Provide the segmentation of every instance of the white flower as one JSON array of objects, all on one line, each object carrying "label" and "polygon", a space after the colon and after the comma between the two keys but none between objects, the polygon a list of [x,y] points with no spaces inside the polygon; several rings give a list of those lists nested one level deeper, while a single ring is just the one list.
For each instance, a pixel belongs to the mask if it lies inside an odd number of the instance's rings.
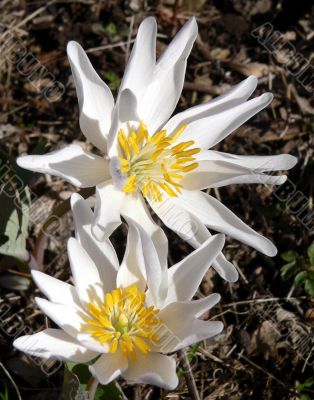
[{"label": "white flower", "polygon": [[220,234],[210,238],[196,250],[180,262],[167,269],[166,261],[161,265],[152,241],[139,224],[129,219],[129,228],[127,244],[124,258],[120,267],[114,250],[109,241],[101,243],[94,238],[91,231],[93,214],[87,203],[77,194],[73,194],[71,201],[75,223],[76,239],[70,238],[68,244],[68,253],[74,282],[74,286],[56,279],[39,271],[32,271],[32,276],[40,289],[48,299],[36,298],[37,306],[62,329],[47,329],[41,332],[16,339],[13,346],[33,356],[80,362],[87,362],[98,358],[89,368],[91,372],[100,383],[106,384],[121,375],[129,382],[147,383],[172,389],[178,385],[175,359],[164,354],[172,352],[218,334],[223,330],[223,324],[218,321],[205,321],[198,318],[219,301],[220,296],[215,294],[196,300],[192,300],[205,273],[224,245],[224,236]]},{"label": "white flower", "polygon": [[[197,35],[197,25],[194,17],[190,19],[172,41],[156,63],[155,57],[156,21],[151,17],[144,20],[140,27],[121,85],[116,104],[108,87],[98,76],[81,46],[73,41],[68,44],[68,54],[76,86],[80,110],[80,126],[85,136],[103,153],[103,157],[85,151],[78,145],[74,144],[46,155],[20,157],[17,164],[27,169],[63,177],[76,186],[85,187],[96,186],[96,202],[93,232],[99,240],[109,236],[121,222],[120,216],[129,217],[141,222],[142,226],[152,238],[160,256],[164,254],[167,241],[163,232],[152,220],[144,198],[165,224],[193,246],[197,247],[210,237],[209,228],[229,235],[270,256],[276,255],[276,248],[272,243],[245,224],[218,200],[200,190],[238,183],[282,184],[287,177],[267,175],[267,172],[290,169],[296,164],[296,158],[289,155],[263,156],[240,156],[209,150],[271,102],[273,97],[269,92],[248,101],[257,85],[257,78],[251,76],[226,93],[210,102],[193,107],[170,118],[178,102],[183,86],[187,58]],[[237,269],[220,254],[212,265],[222,277],[230,281],[238,279]]]}]

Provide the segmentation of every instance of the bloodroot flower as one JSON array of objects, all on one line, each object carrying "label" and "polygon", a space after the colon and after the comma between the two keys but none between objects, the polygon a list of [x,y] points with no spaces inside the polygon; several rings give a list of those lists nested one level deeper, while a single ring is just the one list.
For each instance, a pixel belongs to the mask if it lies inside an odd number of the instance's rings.
[{"label": "bloodroot flower", "polygon": [[180,262],[167,269],[167,263],[161,264],[151,239],[137,223],[128,219],[129,227],[127,243],[124,259],[119,267],[116,255],[109,241],[102,243],[95,240],[91,231],[93,214],[87,203],[78,194],[71,196],[77,239],[71,238],[68,243],[68,252],[74,285],[66,283],[38,271],[33,271],[32,276],[40,289],[48,299],[36,298],[37,305],[60,329],[50,328],[38,333],[16,339],[13,345],[18,349],[34,356],[84,363],[94,360],[89,367],[90,371],[100,383],[106,384],[121,375],[129,382],[147,383],[170,389],[176,388],[178,382],[175,359],[165,354],[219,334],[224,327],[220,321],[204,321],[199,318],[219,301],[220,296],[215,294],[196,300],[192,300],[206,271],[222,248],[224,243],[224,236],[220,234],[210,238],[196,250]]},{"label": "bloodroot flower", "polygon": [[[68,44],[68,54],[76,86],[80,111],[80,127],[86,138],[102,152],[103,156],[84,151],[79,145],[73,144],[46,155],[20,157],[17,164],[27,169],[59,176],[80,187],[96,186],[96,204],[92,232],[100,240],[110,235],[121,222],[120,215],[141,221],[142,228],[150,235],[160,256],[165,253],[166,240],[163,231],[151,220],[147,203],[167,226],[196,248],[210,237],[209,228],[229,235],[269,256],[274,256],[278,250],[272,243],[245,224],[218,200],[201,190],[239,183],[281,184],[286,180],[285,176],[267,175],[267,172],[291,169],[297,161],[291,155],[261,156],[238,156],[208,149],[216,145],[249,119],[271,103],[273,96],[269,92],[248,101],[256,87],[258,80],[252,75],[228,92],[208,103],[198,105],[171,117],[179,100],[183,86],[187,59],[197,35],[197,25],[194,17],[183,26],[156,63],[156,21],[150,17],[142,21],[115,103],[109,87],[98,76],[81,46],[73,41]],[[220,254],[212,265],[225,280],[234,281],[238,278],[237,269]]]}]

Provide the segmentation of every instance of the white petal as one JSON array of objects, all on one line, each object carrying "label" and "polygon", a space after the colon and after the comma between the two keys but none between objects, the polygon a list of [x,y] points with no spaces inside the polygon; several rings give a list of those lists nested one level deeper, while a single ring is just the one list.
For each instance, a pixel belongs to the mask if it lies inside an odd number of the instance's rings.
[{"label": "white petal", "polygon": [[[128,225],[137,231],[138,239],[137,241],[138,245],[138,251],[139,257],[142,257],[140,267],[142,276],[146,278],[146,284],[155,307],[160,308],[164,303],[167,293],[168,278],[167,269],[167,263],[161,265],[156,249],[153,242],[150,237],[142,226],[129,217],[125,217]],[[119,272],[120,281],[123,281],[124,278],[121,271],[121,275]],[[126,285],[127,281],[124,281],[123,284]],[[143,278],[141,284],[144,285]]]},{"label": "white petal", "polygon": [[102,241],[110,236],[113,231],[121,224],[121,220],[120,216],[123,200],[125,196],[124,192],[115,188],[112,181],[107,181],[102,184],[96,187],[96,194],[95,217],[92,228],[92,232],[99,241]]},{"label": "white petal", "polygon": [[146,270],[145,261],[143,253],[143,246],[139,232],[135,225],[131,223],[128,229],[127,243],[124,258],[118,271],[116,287],[126,288],[130,286],[135,284],[138,288],[139,291],[144,292],[146,288]]},{"label": "white petal", "polygon": [[168,293],[166,303],[167,304],[178,301],[190,300],[195,294],[205,274],[218,254],[222,250],[225,241],[224,235],[216,235],[211,237],[197,249],[186,257],[180,262],[172,266],[168,271]]},{"label": "white petal", "polygon": [[151,207],[165,225],[176,233],[185,241],[189,243],[192,247],[196,248],[205,241],[207,240],[210,235],[205,226],[187,210],[178,204],[175,204],[174,199],[164,194],[162,202],[156,202],[152,200],[148,200]]},{"label": "white petal", "polygon": [[42,310],[43,314],[44,313],[61,328],[68,334],[76,339],[80,332],[82,327],[85,323],[83,317],[82,317],[84,313],[83,310],[79,310],[76,308],[56,303],[51,302],[45,299],[39,298],[35,298],[37,306]]},{"label": "white petal", "polygon": [[87,139],[104,152],[106,152],[106,137],[109,131],[111,123],[111,115],[114,104],[114,99],[108,86],[103,82],[94,69],[83,49],[78,43],[72,41],[68,43],[67,51],[76,87],[80,111],[80,127]]},{"label": "white petal", "polygon": [[74,339],[60,329],[52,329],[48,328],[41,332],[31,335],[23,336],[16,339],[13,344],[18,350],[25,352],[33,356],[47,359],[51,358],[61,360],[83,363],[87,362],[95,358],[98,354],[82,346]]},{"label": "white petal", "polygon": [[257,85],[257,79],[254,75],[250,76],[227,92],[204,104],[201,104],[188,109],[176,115],[170,119],[164,127],[168,133],[170,133],[177,129],[181,124],[188,124],[197,119],[199,119],[222,112],[246,101],[254,91]]},{"label": "white petal", "polygon": [[273,94],[266,93],[262,95],[232,108],[214,115],[197,120],[190,123],[183,132],[178,141],[184,141],[195,140],[195,146],[205,150],[214,146],[239,127],[249,119],[268,105],[269,105],[273,98]]},{"label": "white petal", "polygon": [[136,40],[133,46],[131,54],[121,83],[120,90],[121,91],[126,88],[130,88],[139,100],[143,92],[151,81],[156,59],[156,41],[157,27],[155,19],[150,17],[144,19],[138,29]]},{"label": "white petal", "polygon": [[80,308],[81,307],[79,298],[78,297],[75,288],[71,285],[55,278],[39,271],[33,270],[31,272],[34,280],[41,291],[50,301],[57,303],[63,304],[68,306]]},{"label": "white petal", "polygon": [[130,194],[126,195],[123,204],[121,212],[122,215],[127,218],[130,218],[135,221],[139,221],[142,227],[149,236],[153,242],[159,258],[161,265],[163,269],[167,264],[168,246],[168,241],[166,236],[164,232],[159,225],[156,224],[152,218],[149,210],[141,194],[135,193],[137,194]]},{"label": "white petal", "polygon": [[[162,310],[158,315],[162,322],[161,326],[155,333],[159,339],[156,345],[156,350],[164,352],[172,352],[191,344],[196,343],[202,334],[202,339],[208,338],[220,332],[223,327],[222,323],[217,321],[206,322],[198,320],[198,318],[218,303],[220,299],[220,295],[215,293],[200,300],[176,302],[170,304]],[[190,343],[186,343],[188,339]]]},{"label": "white petal", "polygon": [[224,254],[221,252],[213,262],[212,266],[219,275],[224,279],[229,282],[236,282],[238,279],[239,275],[237,270],[233,264],[225,258]]},{"label": "white petal", "polygon": [[146,355],[138,354],[136,361],[130,362],[128,369],[121,375],[130,383],[137,383],[148,384],[162,387],[168,390],[172,390],[176,388],[178,384],[178,378],[176,372],[176,363],[174,359],[162,354],[154,353],[150,353]]},{"label": "white petal", "polygon": [[152,82],[147,89],[139,104],[139,115],[143,121],[147,124],[150,134],[152,134],[165,123],[173,112],[176,106],[182,91],[186,67],[187,58],[192,48],[194,42],[197,36],[197,25],[194,17],[188,21],[178,33],[169,45],[158,61],[155,69]]},{"label": "white petal", "polygon": [[106,159],[85,151],[78,144],[72,144],[62,149],[54,151],[45,155],[31,155],[19,157],[17,160],[17,164],[21,167],[36,172],[45,173],[64,178],[65,179],[74,185],[80,187],[92,187],[104,181],[110,177],[109,170],[109,164]]},{"label": "white petal", "polygon": [[183,190],[182,195],[173,200],[192,213],[207,226],[216,231],[224,233],[256,249],[269,256],[275,256],[277,252],[276,247],[267,239],[253,230],[243,222],[225,206],[216,199],[203,192],[187,191]]},{"label": "white petal", "polygon": [[105,292],[111,292],[116,286],[116,278],[119,262],[115,251],[109,239],[106,239],[101,242],[95,239],[92,233],[91,228],[94,217],[94,215],[87,201],[82,198],[79,194],[76,193],[71,196],[71,205],[75,228],[76,237],[93,261],[98,270]]},{"label": "white petal", "polygon": [[130,122],[137,122],[137,127],[140,119],[138,115],[137,106],[137,100],[135,94],[129,89],[124,89],[120,94],[117,100],[116,105],[113,112],[112,119],[112,123],[110,131],[108,137],[108,143],[107,147],[108,155],[111,161],[111,175],[116,185],[121,182],[121,173],[119,170],[115,170],[116,165],[120,166],[118,147],[117,139],[120,128],[123,128],[127,133],[129,130],[129,126],[128,126]]},{"label": "white petal", "polygon": [[186,326],[186,328],[180,332],[180,335],[178,336],[180,343],[177,347],[173,347],[171,351],[175,351],[179,350],[183,348],[199,342],[203,340],[209,339],[221,333],[224,327],[222,322],[218,321],[203,321],[195,319],[190,325]]},{"label": "white petal", "polygon": [[101,384],[105,385],[109,383],[121,375],[128,365],[128,361],[121,351],[117,351],[117,352],[113,354],[107,353],[109,354],[103,354],[93,365],[89,366],[89,369],[92,374]]},{"label": "white petal", "polygon": [[258,156],[236,155],[217,151],[209,150],[199,152],[195,157],[197,161],[202,160],[213,160],[224,161],[240,166],[251,169],[253,171],[260,172],[271,171],[288,170],[294,167],[297,162],[297,158],[293,156],[288,154],[284,154],[267,156]]},{"label": "white petal", "polygon": [[68,255],[76,290],[83,306],[98,298],[103,299],[104,290],[98,269],[85,250],[76,239],[70,238],[68,242]]},{"label": "white petal", "polygon": [[280,185],[286,181],[286,176],[269,176],[238,165],[231,162],[206,160],[198,160],[198,167],[185,175],[181,183],[184,188],[188,190],[202,190],[207,188],[220,187],[233,184],[247,184],[251,183],[262,184]]},{"label": "white petal", "polygon": [[[165,194],[163,202],[158,202],[150,201],[150,205],[155,212],[167,227],[171,229],[178,234],[181,238],[189,243],[192,247],[197,248],[208,239],[211,235],[204,223],[193,214],[189,212],[189,209],[184,207],[175,200],[175,198],[171,198]],[[238,273],[233,264],[226,260],[222,253],[217,256],[216,262],[215,260],[212,265],[222,278],[228,281],[233,282],[237,281],[238,277]]]}]

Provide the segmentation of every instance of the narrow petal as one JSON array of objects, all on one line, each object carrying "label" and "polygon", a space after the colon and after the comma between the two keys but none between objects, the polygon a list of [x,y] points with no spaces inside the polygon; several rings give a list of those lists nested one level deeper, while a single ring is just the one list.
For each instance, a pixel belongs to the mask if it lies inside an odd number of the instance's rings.
[{"label": "narrow petal", "polygon": [[167,264],[168,245],[168,241],[166,236],[164,232],[159,225],[155,223],[151,216],[150,212],[141,194],[135,193],[137,194],[129,194],[125,196],[121,213],[124,217],[129,218],[135,221],[139,221],[142,227],[151,239],[157,252],[162,268]]},{"label": "narrow petal", "polygon": [[[204,223],[186,208],[181,205],[175,198],[170,198],[165,193],[163,202],[158,202],[150,201],[150,205],[155,212],[167,227],[175,232],[184,240],[189,243],[192,247],[197,248],[212,236],[204,224]],[[222,253],[220,253],[212,265],[218,274],[224,279],[231,282],[237,281],[238,277],[238,273],[233,264],[226,260]]]},{"label": "narrow petal", "polygon": [[128,362],[127,357],[125,357],[121,351],[117,351],[116,353],[112,354],[110,353],[101,355],[101,357],[92,365],[88,367],[91,373],[102,385],[106,385],[115,379],[119,376],[125,371],[128,366]]},{"label": "narrow petal", "polygon": [[84,306],[90,302],[99,299],[103,299],[103,292],[104,294],[103,286],[98,269],[86,251],[78,241],[78,239],[70,238],[68,242],[68,254],[72,273],[77,293],[83,306]]},{"label": "narrow petal", "polygon": [[177,301],[183,301],[192,299],[196,292],[206,272],[222,249],[225,241],[224,235],[219,234],[211,237],[198,248],[186,257],[180,262],[172,266],[168,271],[168,293],[165,305]]},{"label": "narrow petal", "polygon": [[173,112],[176,106],[181,94],[183,86],[187,59],[197,35],[197,23],[193,16],[183,27],[178,33],[169,45],[158,61],[155,69],[153,79],[141,100],[139,106],[139,116],[147,125],[150,133],[152,134],[165,123]]},{"label": "narrow petal", "polygon": [[194,121],[189,124],[183,132],[179,140],[184,141],[195,140],[195,146],[205,150],[214,146],[221,141],[253,116],[271,103],[273,96],[271,93],[266,93],[239,105],[217,114]]},{"label": "narrow petal", "polygon": [[176,372],[176,363],[174,359],[158,353],[150,353],[146,355],[138,354],[135,362],[130,363],[128,369],[121,375],[130,383],[137,383],[148,384],[164,388],[168,390],[172,390],[176,388],[178,384],[178,378]]},{"label": "narrow petal", "polygon": [[94,69],[82,47],[77,43],[73,41],[68,43],[67,50],[68,55],[75,83],[80,111],[80,127],[86,138],[102,151],[106,153],[106,137],[109,131],[111,124],[111,115],[114,104],[114,99],[108,86],[103,82]]},{"label": "narrow petal", "polygon": [[237,270],[233,264],[225,258],[224,254],[222,252],[218,254],[217,258],[213,261],[212,266],[219,275],[224,279],[229,282],[235,282],[239,279],[239,274]]},{"label": "narrow petal", "polygon": [[105,158],[97,156],[89,152],[84,151],[78,144],[72,144],[62,149],[54,151],[45,155],[31,155],[19,157],[17,160],[17,164],[21,167],[36,172],[45,173],[64,178],[65,179],[74,185],[80,187],[92,187],[104,181],[110,177],[109,170],[109,163]]},{"label": "narrow petal", "polygon": [[73,337],[73,338],[77,338],[77,336],[80,332],[82,327],[84,324],[84,320],[81,316],[84,314],[83,310],[79,310],[76,308],[57,303],[54,303],[42,298],[35,298],[36,303],[41,310],[45,314],[55,323],[69,335]]},{"label": "narrow petal", "polygon": [[92,233],[91,227],[94,219],[94,215],[87,201],[82,198],[79,194],[76,193],[71,196],[71,205],[73,216],[76,237],[93,261],[98,270],[105,292],[109,292],[116,287],[116,278],[119,262],[115,251],[109,239],[106,239],[101,242],[95,239]]},{"label": "narrow petal", "polygon": [[78,297],[75,288],[71,285],[55,278],[51,276],[36,270],[32,270],[32,276],[38,287],[45,296],[52,302],[58,303],[76,308],[80,308],[81,307],[79,298]]},{"label": "narrow petal", "polygon": [[95,352],[91,351],[78,343],[77,341],[60,329],[52,329],[48,328],[41,332],[31,335],[23,336],[16,339],[13,343],[14,347],[32,356],[50,359],[50,358],[65,361],[70,361],[80,363],[84,363],[92,360],[99,355]]},{"label": "narrow petal", "polygon": [[[118,271],[117,278],[117,282],[116,286],[119,287],[126,288],[132,285],[136,284],[139,291],[144,292],[146,288],[146,268],[144,256],[143,251],[146,251],[143,248],[143,244],[138,230],[134,224],[130,223],[128,230],[127,243],[124,258]],[[130,218],[128,222],[131,222]]]},{"label": "narrow petal", "polygon": [[[140,280],[141,285],[144,285],[144,280],[146,280],[147,287],[155,307],[160,308],[163,304],[166,298],[168,282],[167,265],[166,261],[163,265],[160,264],[160,260],[157,251],[151,238],[143,227],[130,217],[125,217],[128,224],[132,232],[137,231],[137,245],[138,257],[141,258],[139,266],[142,270],[140,272],[142,276]],[[118,271],[120,281],[126,286],[127,281],[122,272]]]},{"label": "narrow petal", "polygon": [[210,339],[217,335],[221,333],[224,327],[222,322],[218,321],[204,321],[196,319],[194,321],[183,330],[182,330],[178,336],[179,340],[179,344],[175,347],[168,351],[176,351],[191,345],[199,342],[203,340]]},{"label": "narrow petal", "polygon": [[111,181],[107,181],[102,184],[96,187],[96,195],[95,216],[92,228],[92,231],[97,240],[102,241],[108,238],[115,229],[121,224],[121,220],[120,216],[121,212],[121,209],[125,195],[123,191],[116,189]]},{"label": "narrow petal", "polygon": [[198,160],[198,167],[185,175],[181,183],[184,188],[188,190],[202,190],[207,188],[220,187],[233,184],[250,184],[248,183],[264,184],[279,185],[285,182],[287,178],[285,175],[279,176],[270,176],[263,173],[256,172],[250,169],[231,162],[206,160]]},{"label": "narrow petal", "polygon": [[[169,304],[163,309],[160,312],[158,316],[162,322],[162,329],[160,326],[156,334],[159,340],[156,344],[156,350],[163,352],[171,352],[183,347],[181,342],[185,341],[186,337],[191,335],[191,333],[198,334],[198,328],[203,325],[198,319],[198,318],[213,307],[220,301],[220,294],[215,293],[200,300],[176,302]],[[213,332],[210,328],[210,324],[207,324],[207,331],[203,332],[206,338],[213,336]],[[194,344],[192,342],[188,344]]]},{"label": "narrow petal", "polygon": [[206,103],[192,107],[172,117],[164,127],[169,134],[178,129],[181,124],[189,124],[195,120],[210,116],[227,110],[246,101],[249,98],[256,88],[257,84],[257,79],[254,75],[250,76],[227,92]]},{"label": "narrow petal", "polygon": [[243,222],[227,208],[215,198],[203,192],[186,191],[184,190],[181,196],[175,198],[175,202],[192,213],[208,227],[216,231],[224,233],[256,249],[269,256],[275,256],[277,252],[276,247],[267,239],[253,230]]},{"label": "narrow petal", "polygon": [[155,19],[152,17],[148,17],[143,20],[139,27],[136,39],[121,83],[120,92],[127,88],[132,90],[138,100],[141,98],[143,92],[151,81],[156,59],[156,43],[157,25]]},{"label": "narrow petal", "polygon": [[223,161],[231,163],[235,165],[250,169],[253,171],[260,172],[273,171],[288,170],[294,167],[297,162],[297,158],[293,156],[288,154],[284,154],[267,156],[262,156],[236,155],[217,151],[209,150],[199,152],[195,157],[197,161],[204,160]]}]

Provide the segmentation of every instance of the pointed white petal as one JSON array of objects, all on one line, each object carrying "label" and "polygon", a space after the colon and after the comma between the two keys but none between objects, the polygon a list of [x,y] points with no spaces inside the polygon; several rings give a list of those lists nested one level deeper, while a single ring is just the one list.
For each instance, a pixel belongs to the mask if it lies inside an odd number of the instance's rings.
[{"label": "pointed white petal", "polygon": [[244,102],[249,98],[254,91],[257,85],[257,79],[254,75],[250,76],[227,92],[219,96],[207,103],[198,105],[188,109],[172,117],[163,128],[167,130],[167,134],[177,130],[181,124],[188,124],[195,120],[210,116],[224,111]]},{"label": "pointed white petal", "polygon": [[95,217],[92,228],[92,231],[97,240],[102,241],[108,238],[111,234],[121,223],[121,219],[120,217],[123,200],[125,196],[124,192],[115,188],[112,181],[107,181],[102,184],[96,187],[96,194]]},{"label": "pointed white petal", "polygon": [[108,86],[103,82],[94,69],[82,47],[77,43],[73,41],[68,42],[67,51],[76,87],[77,94],[80,111],[80,127],[87,139],[104,152],[106,152],[106,137],[109,131],[111,123],[111,115],[114,104],[114,99]]},{"label": "pointed white petal", "polygon": [[85,151],[78,144],[72,144],[62,149],[54,151],[45,155],[30,155],[19,157],[17,160],[17,164],[21,167],[36,172],[45,173],[64,178],[65,179],[74,185],[80,187],[91,187],[96,185],[101,182],[105,181],[110,176],[109,171],[109,162],[104,158]]},{"label": "pointed white petal", "polygon": [[168,271],[168,293],[166,303],[167,304],[177,301],[181,301],[190,300],[195,294],[205,274],[218,254],[223,248],[225,240],[224,235],[219,234],[211,237],[198,248],[186,257],[180,262],[172,266]]},{"label": "pointed white petal", "polygon": [[217,160],[218,161],[206,160],[197,160],[198,163],[198,167],[185,175],[181,183],[184,188],[188,190],[202,190],[207,188],[220,187],[233,184],[250,184],[248,183],[264,184],[279,185],[285,182],[287,177],[285,175],[279,176],[269,176],[262,173],[256,172],[248,168],[229,162]]},{"label": "pointed white petal", "polygon": [[199,342],[203,340],[210,339],[215,336],[221,333],[224,327],[222,322],[218,321],[204,321],[195,319],[194,321],[183,330],[179,333],[180,344],[176,347],[175,347],[168,351],[176,351],[191,345]]},{"label": "pointed white petal", "polygon": [[76,308],[56,303],[51,302],[45,299],[39,298],[35,298],[36,303],[41,310],[53,321],[68,334],[73,337],[76,338],[80,332],[82,327],[85,323],[83,317],[84,313],[83,310],[79,310]]},{"label": "pointed white petal", "polygon": [[103,291],[103,286],[98,269],[86,251],[76,239],[70,238],[68,242],[68,254],[72,273],[76,290],[81,302],[84,306],[91,301],[98,299],[103,299],[104,289]]},{"label": "pointed white petal", "polygon": [[45,296],[52,302],[58,303],[73,307],[79,308],[81,307],[79,298],[78,297],[75,288],[71,285],[55,278],[46,274],[36,270],[31,270],[32,276],[38,287]]},{"label": "pointed white petal", "polygon": [[243,124],[250,118],[270,104],[273,98],[272,93],[266,93],[239,105],[217,114],[194,121],[189,124],[183,132],[178,141],[184,141],[195,140],[195,147],[198,147],[204,150],[214,146]]},{"label": "pointed white petal", "polygon": [[143,249],[143,245],[138,229],[131,223],[128,229],[127,243],[124,258],[118,271],[116,287],[126,288],[132,285],[136,284],[138,291],[145,292],[146,286],[146,269],[144,256],[143,252],[146,249]]},{"label": "pointed white petal", "polygon": [[92,365],[88,367],[91,373],[102,385],[106,385],[115,379],[122,374],[128,366],[128,362],[127,357],[125,357],[121,351],[117,351],[116,353],[112,354],[110,353],[101,355],[101,357]]},{"label": "pointed white petal", "polygon": [[138,30],[136,40],[133,46],[131,54],[121,83],[120,90],[121,91],[127,88],[131,89],[139,100],[143,92],[151,81],[156,59],[156,41],[157,27],[155,19],[151,17],[147,17],[141,24]]},{"label": "pointed white petal", "polygon": [[[139,266],[141,269],[140,273],[145,278],[152,302],[155,307],[160,308],[163,304],[167,294],[168,277],[167,270],[167,264],[166,262],[161,266],[160,261],[157,251],[151,238],[142,226],[131,218],[124,216],[130,228],[137,231],[138,240],[137,241],[138,246],[137,249],[139,257],[142,258]],[[119,277],[121,282],[126,286],[127,281],[123,281],[123,273],[119,271]],[[141,284],[144,285],[143,278]]]},{"label": "pointed white petal", "polygon": [[154,73],[152,82],[147,89],[139,104],[139,117],[147,124],[150,134],[152,134],[165,123],[173,112],[176,106],[181,94],[183,86],[187,59],[197,35],[197,25],[194,17],[187,22],[174,38],[158,61]]},{"label": "pointed white petal", "polygon": [[235,282],[239,279],[239,274],[237,270],[233,264],[225,258],[224,254],[222,252],[218,254],[217,258],[213,261],[212,266],[219,275],[224,279],[229,282]]},{"label": "pointed white petal", "polygon": [[75,228],[76,237],[93,261],[98,270],[105,292],[111,292],[116,286],[116,277],[119,266],[119,262],[115,251],[109,239],[100,242],[93,236],[91,228],[94,217],[94,215],[87,201],[82,198],[79,194],[76,193],[71,196],[71,205]]},{"label": "pointed white petal", "polygon": [[126,195],[122,206],[121,213],[124,217],[129,218],[135,221],[139,221],[141,226],[149,236],[153,242],[159,258],[162,269],[167,263],[168,245],[168,241],[166,236],[164,232],[159,225],[156,224],[152,218],[149,210],[141,194],[138,193],[134,194],[130,194]]},{"label": "pointed white petal", "polygon": [[[181,339],[184,339],[187,329],[192,325],[194,326],[195,320],[217,304],[220,299],[220,294],[215,293],[202,299],[191,301],[181,301],[168,304],[165,308],[161,310],[158,316],[162,322],[164,329],[160,328],[156,332],[156,334],[159,339],[155,348],[164,353],[172,351],[175,348],[182,348]],[[209,331],[209,336],[211,336],[211,331]]]},{"label": "pointed white petal", "polygon": [[276,247],[267,239],[253,230],[243,222],[225,206],[213,197],[203,192],[187,191],[183,190],[182,195],[176,198],[174,201],[192,213],[207,226],[216,231],[224,233],[256,249],[269,256],[275,256],[277,252]]},{"label": "pointed white petal", "polygon": [[[208,239],[211,235],[204,223],[193,214],[189,212],[189,209],[184,207],[176,201],[176,198],[171,198],[164,193],[164,200],[161,202],[150,201],[150,205],[155,212],[167,227],[177,233],[181,238],[189,243],[192,247],[197,248]],[[216,261],[213,262],[212,266],[223,279],[234,283],[238,278],[238,273],[233,264],[227,261],[221,252],[217,257]]]},{"label": "pointed white petal", "polygon": [[197,154],[195,157],[197,161],[202,160],[208,160],[225,161],[231,163],[235,165],[244,167],[250,169],[254,172],[277,171],[284,170],[288,170],[294,167],[297,162],[297,158],[293,156],[288,154],[284,154],[267,156],[258,156],[236,155],[217,151],[209,150],[204,150]]},{"label": "pointed white petal", "polygon": [[23,336],[16,339],[13,344],[15,348],[36,357],[48,359],[50,358],[55,359],[80,363],[85,363],[95,358],[98,354],[82,346],[74,339],[60,329],[52,329],[48,328],[41,332],[31,335]]},{"label": "pointed white petal", "polygon": [[150,353],[146,355],[138,354],[136,361],[129,363],[129,368],[121,375],[130,383],[137,383],[148,384],[162,387],[168,390],[172,390],[176,388],[178,384],[178,378],[176,372],[176,363],[174,359],[158,353]]}]

